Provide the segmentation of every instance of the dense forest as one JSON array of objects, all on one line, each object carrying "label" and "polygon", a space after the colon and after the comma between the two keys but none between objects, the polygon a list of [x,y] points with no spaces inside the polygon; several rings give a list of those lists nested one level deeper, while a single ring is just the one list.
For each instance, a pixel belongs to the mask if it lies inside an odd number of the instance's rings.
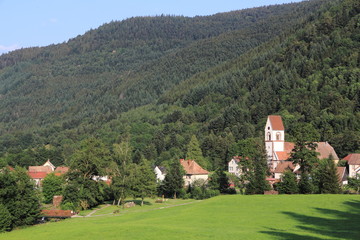
[{"label": "dense forest", "polygon": [[121,21],[114,21],[61,44],[40,48],[22,49],[0,56],[0,144],[1,164],[26,166],[40,164],[50,158],[55,165],[68,164],[80,141],[91,136],[98,138],[109,148],[125,139],[130,139],[134,160],[144,157],[153,163],[167,165],[172,159],[187,157],[190,146],[198,146],[205,164],[210,171],[226,163],[231,155],[246,154],[245,146],[255,138],[262,136],[267,114],[280,114],[284,120],[288,141],[292,141],[293,134],[299,127],[306,128],[316,140],[331,142],[340,157],[360,149],[360,3],[356,0],[312,0],[298,3],[270,6],[192,18],[179,16],[136,17]]}]

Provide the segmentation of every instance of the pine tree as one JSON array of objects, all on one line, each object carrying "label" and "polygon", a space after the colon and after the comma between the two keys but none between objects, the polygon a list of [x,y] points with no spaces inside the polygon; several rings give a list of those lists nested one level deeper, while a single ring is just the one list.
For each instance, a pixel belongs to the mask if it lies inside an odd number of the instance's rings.
[{"label": "pine tree", "polygon": [[164,194],[168,196],[172,196],[175,200],[177,195],[177,194],[183,189],[184,183],[183,177],[184,173],[183,167],[181,165],[179,160],[174,160],[170,166],[169,170],[166,175],[162,185],[161,187]]},{"label": "pine tree", "polygon": [[143,159],[138,166],[135,167],[135,174],[136,172],[135,178],[135,182],[133,185],[133,190],[135,195],[141,198],[142,202],[141,201],[141,206],[143,206],[145,196],[146,197],[150,197],[154,195],[156,191],[156,176],[154,172],[151,168],[149,163],[147,160]]},{"label": "pine tree", "polygon": [[266,180],[266,175],[267,177],[268,173],[267,159],[264,146],[261,142],[257,142],[259,151],[255,153],[254,156],[252,166],[253,164],[253,171],[249,171],[249,182],[246,189],[246,194],[263,194],[264,192],[265,191],[270,189],[270,186]]},{"label": "pine tree", "polygon": [[299,192],[299,189],[296,181],[296,177],[294,173],[290,170],[286,170],[283,174],[281,178],[281,182],[277,184],[277,190],[282,194],[295,194]]},{"label": "pine tree", "polygon": [[334,161],[331,159],[323,159],[320,163],[319,167],[319,171],[317,173],[320,175],[318,176],[319,182],[319,193],[328,193],[335,194],[340,193],[340,188],[337,171]]},{"label": "pine tree", "polygon": [[189,159],[194,160],[202,167],[206,169],[208,168],[208,163],[204,157],[198,140],[195,135],[192,135],[191,139],[187,147],[186,159]]},{"label": "pine tree", "polygon": [[304,194],[311,194],[313,191],[313,181],[310,181],[310,177],[308,173],[302,172],[300,178],[300,180],[298,184],[299,188],[299,193]]},{"label": "pine tree", "polygon": [[209,187],[212,189],[221,191],[219,192],[221,193],[226,193],[229,188],[229,180],[226,174],[222,169],[218,168],[211,176],[209,182]]}]

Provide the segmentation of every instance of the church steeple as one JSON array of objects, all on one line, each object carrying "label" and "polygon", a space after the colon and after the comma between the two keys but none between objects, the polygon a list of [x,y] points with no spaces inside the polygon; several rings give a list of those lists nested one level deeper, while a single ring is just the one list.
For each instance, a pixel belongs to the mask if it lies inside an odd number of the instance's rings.
[{"label": "church steeple", "polygon": [[264,131],[265,131],[265,145],[267,153],[269,165],[274,159],[275,152],[280,152],[284,151],[285,129],[282,120],[281,116],[277,115],[269,115],[266,123]]}]

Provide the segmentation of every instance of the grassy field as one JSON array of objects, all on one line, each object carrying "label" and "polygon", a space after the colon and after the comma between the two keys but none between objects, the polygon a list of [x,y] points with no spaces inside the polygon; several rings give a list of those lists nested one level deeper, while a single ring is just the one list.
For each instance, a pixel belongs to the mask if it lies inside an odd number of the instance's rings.
[{"label": "grassy field", "polygon": [[250,196],[234,195],[232,196],[221,196],[202,201],[182,200],[170,200],[166,206],[161,204],[149,203],[143,207],[137,207],[127,210],[120,209],[120,214],[109,214],[116,208],[112,206],[99,211],[93,217],[83,218],[74,218],[54,223],[49,223],[14,231],[9,233],[0,234],[0,239],[12,240],[33,239],[39,240],[46,239],[87,239],[154,239],[158,240],[165,239],[280,239],[304,239],[308,240],[327,239],[360,239],[360,196],[350,195],[284,195]]}]

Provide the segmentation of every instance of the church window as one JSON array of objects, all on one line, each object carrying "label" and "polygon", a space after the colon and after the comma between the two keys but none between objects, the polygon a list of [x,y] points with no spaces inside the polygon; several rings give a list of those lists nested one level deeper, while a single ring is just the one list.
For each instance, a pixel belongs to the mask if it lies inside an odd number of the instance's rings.
[{"label": "church window", "polygon": [[281,134],[282,133],[278,132],[276,134],[276,140],[281,140]]}]

